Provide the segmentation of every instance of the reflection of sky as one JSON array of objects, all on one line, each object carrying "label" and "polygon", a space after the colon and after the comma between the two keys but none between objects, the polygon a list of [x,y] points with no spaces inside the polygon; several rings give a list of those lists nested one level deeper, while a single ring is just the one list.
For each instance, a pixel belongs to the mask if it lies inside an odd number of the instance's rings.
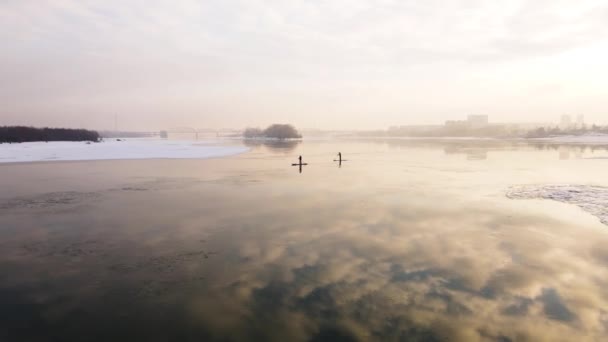
[{"label": "reflection of sky", "polygon": [[[370,145],[300,145],[292,153],[310,155],[311,165],[300,175],[280,167],[291,159],[257,161],[265,155],[255,151],[237,158],[202,162],[180,162],[179,166],[190,166],[190,171],[177,171],[160,162],[133,162],[132,168],[123,163],[69,164],[83,171],[64,186],[74,191],[95,172],[118,164],[120,179],[133,179],[132,184],[117,183],[95,191],[96,196],[75,192],[43,197],[53,200],[41,206],[40,196],[26,196],[1,210],[1,231],[0,297],[11,298],[12,323],[27,320],[41,331],[60,331],[73,336],[108,329],[108,335],[131,332],[144,321],[152,339],[183,330],[194,337],[278,340],[402,340],[601,340],[608,330],[608,252],[608,231],[597,219],[570,205],[545,201],[513,201],[504,197],[506,185],[541,181],[534,171],[564,165],[551,176],[569,182],[608,184],[600,177],[605,161],[592,160],[571,164],[547,155],[545,150],[491,151],[487,160],[472,162],[460,156],[445,155],[442,148],[403,148],[397,153]],[[339,170],[321,158],[339,148],[346,154],[349,148],[361,151],[359,163],[355,153],[347,155],[352,161]],[[22,181],[45,182],[45,177],[31,171],[36,165],[20,165],[0,171],[27,169]],[[143,169],[149,170],[141,178],[133,178]],[[62,164],[44,165],[52,170]]]}]

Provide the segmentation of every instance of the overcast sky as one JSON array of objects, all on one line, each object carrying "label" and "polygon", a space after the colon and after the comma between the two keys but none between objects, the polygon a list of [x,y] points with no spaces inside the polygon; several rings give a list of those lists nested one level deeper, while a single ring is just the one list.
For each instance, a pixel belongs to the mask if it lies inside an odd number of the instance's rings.
[{"label": "overcast sky", "polygon": [[457,119],[470,114],[489,114],[491,122],[518,121],[558,121],[562,114],[584,114],[587,122],[608,123],[608,0],[411,1],[407,0],[291,0],[207,0],[203,1],[113,0],[0,0],[0,125],[21,124],[99,128],[113,128],[115,114],[121,129],[155,129],[177,127],[227,127],[262,126],[275,122],[290,122],[301,128],[359,129],[387,127],[398,124],[442,123],[445,119]]}]

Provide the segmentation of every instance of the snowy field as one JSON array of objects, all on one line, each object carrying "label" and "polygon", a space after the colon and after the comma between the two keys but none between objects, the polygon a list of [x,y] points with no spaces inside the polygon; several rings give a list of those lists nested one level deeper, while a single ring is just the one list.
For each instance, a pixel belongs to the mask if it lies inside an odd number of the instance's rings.
[{"label": "snowy field", "polygon": [[98,143],[74,142],[32,142],[16,144],[0,144],[0,163],[27,162],[54,161],[114,160],[123,159],[201,159],[234,155],[248,151],[248,147],[234,146],[221,146],[206,142],[178,141],[146,139],[129,139],[118,141],[113,139]]},{"label": "snowy field", "polygon": [[602,223],[608,225],[608,187],[584,185],[521,185],[511,187],[507,193],[507,197],[513,199],[548,199],[576,205],[585,211],[599,218]]}]

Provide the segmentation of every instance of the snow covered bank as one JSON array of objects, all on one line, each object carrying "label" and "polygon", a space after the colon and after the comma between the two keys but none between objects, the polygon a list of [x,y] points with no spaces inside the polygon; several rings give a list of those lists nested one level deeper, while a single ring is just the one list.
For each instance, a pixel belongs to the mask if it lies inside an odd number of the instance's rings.
[{"label": "snow covered bank", "polygon": [[140,139],[127,139],[122,141],[111,140],[98,143],[72,142],[35,142],[15,144],[0,144],[0,163],[46,161],[73,161],[96,160],[139,159],[200,159],[233,155],[248,151],[248,147],[236,146],[221,146],[208,143],[164,140]]},{"label": "snow covered bank", "polygon": [[562,143],[569,143],[592,144],[608,144],[608,134],[593,133],[595,134],[572,135],[562,136],[558,136],[542,138],[533,138],[527,140],[531,141],[551,142]]},{"label": "snow covered bank", "polygon": [[512,186],[507,192],[507,197],[513,199],[548,199],[576,205],[591,214],[599,218],[602,223],[608,225],[608,187],[584,185],[520,185],[518,186]]}]

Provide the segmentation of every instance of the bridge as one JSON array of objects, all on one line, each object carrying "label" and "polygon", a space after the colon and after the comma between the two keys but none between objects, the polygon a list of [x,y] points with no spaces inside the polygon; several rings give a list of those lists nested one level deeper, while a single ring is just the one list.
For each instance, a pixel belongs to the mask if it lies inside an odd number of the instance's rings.
[{"label": "bridge", "polygon": [[203,128],[181,127],[176,127],[160,131],[158,134],[162,137],[163,135],[167,136],[171,134],[192,134],[197,141],[200,136],[209,136],[211,135],[216,137],[240,135],[242,132],[242,130],[231,129],[227,128],[217,129]]},{"label": "bridge", "polygon": [[214,129],[206,128],[200,129],[188,127],[176,127],[165,130],[155,131],[99,131],[104,138],[123,138],[150,137],[159,136],[162,138],[167,138],[171,135],[180,134],[187,134],[197,140],[201,137],[232,137],[241,135],[242,131],[240,130],[226,128],[220,129]]}]

